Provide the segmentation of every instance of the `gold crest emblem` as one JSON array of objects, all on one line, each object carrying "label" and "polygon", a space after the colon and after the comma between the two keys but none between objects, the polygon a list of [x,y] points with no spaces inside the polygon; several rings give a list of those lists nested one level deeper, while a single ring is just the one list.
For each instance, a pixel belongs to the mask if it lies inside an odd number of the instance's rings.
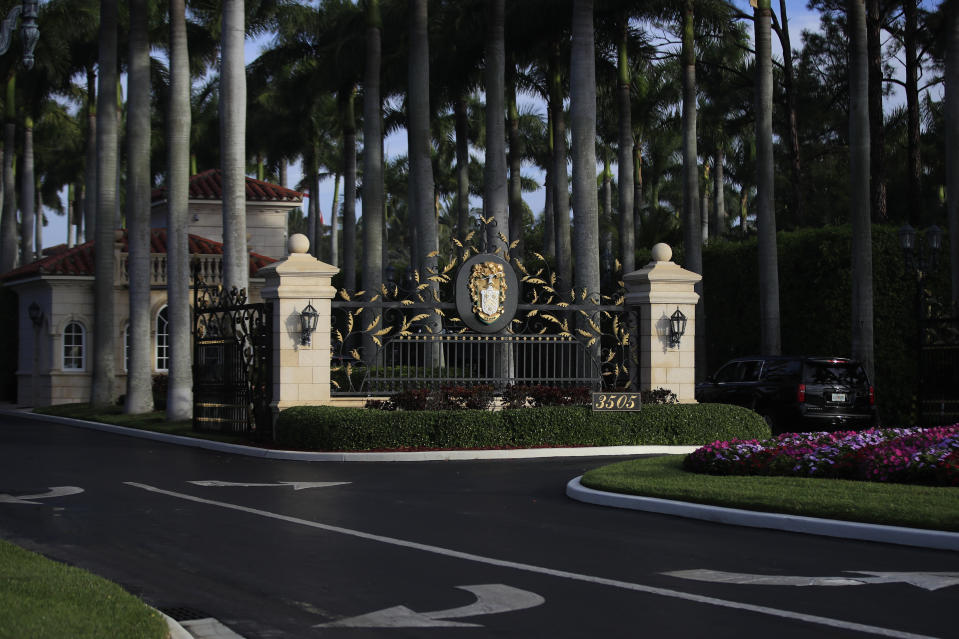
[{"label": "gold crest emblem", "polygon": [[478,318],[486,324],[490,324],[496,321],[504,311],[504,306],[507,290],[507,283],[505,273],[502,264],[493,261],[474,264],[470,273],[468,284],[473,311]]}]

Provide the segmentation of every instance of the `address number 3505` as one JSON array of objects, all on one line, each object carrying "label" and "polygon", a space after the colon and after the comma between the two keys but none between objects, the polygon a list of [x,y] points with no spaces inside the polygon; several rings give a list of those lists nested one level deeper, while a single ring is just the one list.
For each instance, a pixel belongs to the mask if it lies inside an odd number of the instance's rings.
[{"label": "address number 3505", "polygon": [[592,409],[595,411],[626,411],[639,410],[641,407],[641,395],[638,393],[620,392],[613,392],[609,393],[592,393]]}]

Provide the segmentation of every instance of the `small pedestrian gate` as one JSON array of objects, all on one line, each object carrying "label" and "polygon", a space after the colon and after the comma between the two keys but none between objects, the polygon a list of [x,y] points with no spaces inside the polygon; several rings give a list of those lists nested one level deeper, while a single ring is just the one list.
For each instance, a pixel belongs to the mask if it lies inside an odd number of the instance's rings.
[{"label": "small pedestrian gate", "polygon": [[271,305],[265,303],[247,304],[245,291],[224,291],[221,286],[207,286],[198,275],[194,283],[194,301],[193,428],[199,430],[245,433],[257,439],[272,437],[272,316]]},{"label": "small pedestrian gate", "polygon": [[924,319],[920,352],[919,409],[920,424],[927,426],[936,425],[950,425],[959,422],[959,317]]}]

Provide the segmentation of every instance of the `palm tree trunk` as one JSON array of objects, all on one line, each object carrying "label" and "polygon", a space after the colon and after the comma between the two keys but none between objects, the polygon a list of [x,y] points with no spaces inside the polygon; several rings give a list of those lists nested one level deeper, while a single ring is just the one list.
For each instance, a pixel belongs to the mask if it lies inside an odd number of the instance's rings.
[{"label": "palm tree trunk", "polygon": [[[409,123],[410,195],[416,206],[419,223],[421,254],[419,260],[421,274],[429,281],[433,299],[439,299],[439,281],[431,277],[438,274],[439,236],[437,219],[434,207],[434,181],[431,158],[429,56],[428,19],[428,0],[410,0],[410,47],[408,71],[409,81]],[[429,331],[434,334],[442,333],[442,319],[438,313],[431,312],[425,321]],[[427,356],[433,367],[442,365],[442,351],[439,345],[433,345]]]},{"label": "palm tree trunk", "polygon": [[170,26],[170,89],[166,135],[167,149],[168,192],[167,249],[167,285],[169,330],[171,354],[169,366],[166,411],[168,420],[191,419],[193,414],[192,366],[191,338],[192,330],[189,294],[190,282],[188,231],[188,202],[189,196],[191,115],[190,104],[190,79],[185,13],[185,0],[171,0],[169,8]]},{"label": "palm tree trunk", "polygon": [[83,207],[84,229],[84,239],[88,241],[94,241],[97,216],[97,140],[96,73],[92,66],[87,69],[87,139],[85,165],[85,181]]},{"label": "palm tree trunk", "polygon": [[525,151],[519,128],[519,114],[516,101],[516,90],[515,65],[511,63],[509,83],[506,89],[507,115],[509,142],[508,163],[509,167],[508,180],[508,220],[510,243],[519,242],[516,246],[510,249],[510,255],[522,257],[526,251],[523,241],[523,221],[524,205],[522,197],[521,171],[523,158]]},{"label": "palm tree trunk", "polygon": [[759,275],[761,352],[767,355],[781,355],[778,265],[774,195],[774,170],[772,116],[773,77],[771,45],[771,19],[770,0],[760,0],[754,14],[757,69],[756,137],[757,141],[757,197],[758,267]]},{"label": "palm tree trunk", "polygon": [[852,353],[863,365],[871,379],[874,379],[873,292],[871,227],[869,204],[869,165],[870,151],[868,101],[868,61],[866,45],[866,24],[864,0],[849,0],[848,19],[850,34],[850,56],[849,75],[850,97],[850,190],[852,238],[852,301],[851,305]]},{"label": "palm tree trunk", "polygon": [[682,54],[683,68],[683,95],[682,118],[683,140],[683,235],[685,268],[696,273],[702,273],[702,246],[701,227],[699,219],[699,198],[698,189],[699,183],[697,141],[696,135],[697,119],[694,28],[694,0],[685,0],[683,14]]},{"label": "palm tree trunk", "polygon": [[22,168],[22,174],[20,178],[21,195],[20,200],[21,221],[20,236],[20,264],[27,264],[32,262],[34,257],[35,223],[35,191],[33,133],[33,120],[28,115],[24,120],[24,142]]},{"label": "palm tree trunk", "polygon": [[596,105],[595,52],[593,22],[593,0],[573,0],[572,43],[570,70],[570,105],[573,215],[575,220],[574,259],[576,264],[574,286],[578,296],[598,303],[600,298],[599,230],[598,196],[596,186]]},{"label": "palm tree trunk", "polygon": [[8,78],[6,96],[6,120],[4,130],[3,187],[4,194],[2,220],[0,220],[0,273],[4,273],[15,267],[17,260],[17,237],[15,179],[14,167],[15,155],[16,130],[15,117],[15,74],[11,72]]},{"label": "palm tree trunk", "polygon": [[316,190],[318,169],[318,144],[314,143],[306,177],[309,191],[309,200],[307,208],[307,227],[306,234],[309,240],[309,253],[315,257],[317,256],[317,248],[316,244],[317,236],[317,220],[319,208],[318,197],[318,191]]},{"label": "palm tree trunk", "polygon": [[244,60],[244,0],[224,0],[222,18],[220,96],[219,100],[222,178],[223,256],[223,285],[226,290],[243,290],[248,288],[249,262],[246,233],[245,161],[246,82]]},{"label": "palm tree trunk", "polygon": [[42,258],[43,240],[43,203],[41,189],[41,184],[38,179],[33,187],[36,194],[37,202],[37,208],[35,230],[35,252],[34,259],[38,260]]},{"label": "palm tree trunk", "polygon": [[954,2],[946,10],[946,27],[947,41],[945,71],[945,116],[946,128],[945,143],[947,204],[950,242],[950,256],[953,312],[959,312],[959,7]]},{"label": "palm tree trunk", "polygon": [[338,225],[339,203],[340,177],[339,173],[334,173],[334,191],[331,205],[330,236],[330,243],[329,264],[338,266],[340,256],[338,244]]},{"label": "palm tree trunk", "polygon": [[794,223],[798,226],[803,226],[805,217],[803,201],[802,176],[802,169],[798,128],[797,99],[794,81],[793,61],[789,33],[786,0],[780,0],[780,17],[781,25],[780,34],[783,56],[783,90],[786,96],[789,130],[789,142],[791,166],[791,187],[790,208]]},{"label": "palm tree trunk", "polygon": [[[697,111],[694,28],[694,0],[685,0],[683,12],[682,46],[683,88],[682,124],[683,132],[683,218],[684,268],[696,273],[702,274],[702,232],[699,217],[698,171],[697,162],[698,157],[696,131]],[[695,325],[696,381],[700,381],[705,375],[706,365],[706,322],[703,298],[703,281],[695,284],[695,290],[700,296],[696,308]]]},{"label": "palm tree trunk", "polygon": [[572,286],[572,254],[570,228],[570,209],[569,176],[567,164],[567,146],[565,113],[563,107],[564,98],[560,54],[560,45],[558,41],[553,44],[550,56],[550,101],[549,106],[553,124],[553,161],[554,221],[556,249],[556,274],[558,279],[556,289],[563,301],[567,301],[568,294]]},{"label": "palm tree trunk", "polygon": [[918,43],[917,38],[917,0],[903,0],[904,24],[905,76],[905,88],[907,108],[907,199],[909,206],[910,223],[917,228],[926,223],[921,188],[922,169],[920,139],[920,113],[918,79],[919,64],[917,58]]},{"label": "palm tree trunk", "polygon": [[726,217],[724,183],[724,172],[725,152],[721,143],[716,150],[714,161],[713,189],[714,193],[712,210],[714,219],[713,223],[714,233],[717,237],[724,236],[726,229]]},{"label": "palm tree trunk", "polygon": [[702,232],[703,244],[707,243],[710,238],[709,215],[709,194],[710,190],[709,169],[708,161],[704,160],[703,165],[703,181],[700,200],[700,218],[702,225]]},{"label": "palm tree trunk", "polygon": [[456,237],[461,243],[465,242],[470,229],[469,155],[469,129],[466,96],[462,94],[454,103],[456,148],[457,206],[457,226]]},{"label": "palm tree trunk", "polygon": [[71,181],[67,188],[67,247],[72,248],[76,245],[77,233],[76,217],[78,212],[75,191],[75,185]]},{"label": "palm tree trunk", "polygon": [[487,0],[486,66],[485,81],[487,109],[486,114],[486,157],[484,175],[484,217],[495,222],[487,227],[487,250],[492,252],[498,249],[502,253],[507,252],[509,243],[507,175],[505,139],[505,57],[504,0]]},{"label": "palm tree trunk", "polygon": [[617,66],[618,74],[617,96],[618,102],[618,153],[619,233],[620,253],[624,274],[635,271],[634,180],[630,86],[631,82],[627,47],[629,14],[624,11],[620,17]]},{"label": "palm tree trunk", "polygon": [[867,6],[867,42],[869,65],[869,88],[870,143],[871,153],[870,164],[872,217],[876,223],[888,221],[887,198],[887,182],[885,173],[885,133],[883,107],[883,70],[880,7],[879,0],[869,0]]},{"label": "palm tree trunk", "polygon": [[356,291],[356,198],[357,160],[355,108],[355,89],[351,86],[345,98],[341,102],[341,112],[343,135],[343,170],[344,174],[342,218],[343,222],[342,243],[343,286],[348,292]]},{"label": "palm tree trunk", "polygon": [[117,0],[100,0],[99,62],[100,76],[97,97],[97,122],[98,174],[94,297],[95,305],[95,321],[93,333],[93,369],[91,395],[91,405],[98,407],[112,406],[115,397],[115,348],[116,338],[114,328],[114,226],[117,200],[116,179],[118,167],[117,156],[118,132],[115,112],[117,69]]},{"label": "palm tree trunk", "polygon": [[[364,259],[363,263],[362,284],[368,298],[380,295],[383,278],[383,265],[382,261],[384,226],[384,207],[383,128],[380,89],[381,55],[381,33],[382,25],[379,0],[367,0],[366,49],[363,120],[364,132],[364,195],[362,201]],[[369,333],[364,333],[363,360],[372,365],[376,352],[376,345]],[[382,320],[382,312],[370,305],[364,313],[363,321],[364,327],[371,326],[376,319]]]},{"label": "palm tree trunk", "polygon": [[150,169],[150,99],[151,93],[149,47],[147,32],[147,0],[130,0],[130,9],[127,136],[127,212],[129,268],[129,360],[124,411],[130,415],[152,411],[153,407],[150,349],[150,194],[151,190]]}]

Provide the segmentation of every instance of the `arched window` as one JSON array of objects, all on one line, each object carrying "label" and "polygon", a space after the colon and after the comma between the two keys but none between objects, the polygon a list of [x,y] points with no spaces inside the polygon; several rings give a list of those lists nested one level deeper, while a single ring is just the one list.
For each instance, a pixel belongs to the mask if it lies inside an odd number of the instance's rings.
[{"label": "arched window", "polygon": [[156,321],[156,363],[155,367],[157,371],[168,371],[169,367],[169,334],[168,307],[164,306],[158,313]]},{"label": "arched window", "polygon": [[63,340],[63,358],[62,365],[64,370],[71,370],[76,371],[85,370],[85,329],[79,322],[69,322],[64,329]]}]

